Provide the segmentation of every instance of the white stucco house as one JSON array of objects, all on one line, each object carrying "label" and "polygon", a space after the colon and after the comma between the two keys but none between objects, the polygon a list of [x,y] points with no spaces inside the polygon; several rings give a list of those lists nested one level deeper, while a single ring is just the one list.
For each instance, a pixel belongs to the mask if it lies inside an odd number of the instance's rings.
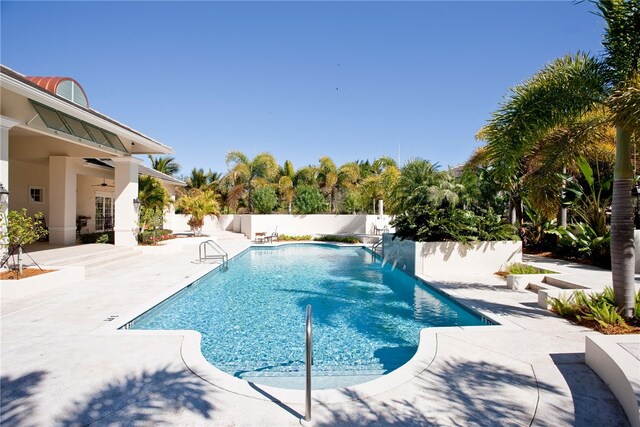
[{"label": "white stucco house", "polygon": [[8,204],[1,209],[19,210],[25,207],[31,215],[42,211],[49,231],[49,242],[54,245],[75,245],[78,232],[90,232],[114,230],[115,245],[130,246],[136,245],[137,215],[134,202],[138,194],[138,175],[145,174],[159,178],[173,197],[177,187],[185,185],[181,181],[145,167],[135,155],[164,155],[172,153],[171,148],[118,121],[90,108],[87,95],[76,80],[66,77],[36,77],[26,76],[0,64],[0,184],[9,191]]}]

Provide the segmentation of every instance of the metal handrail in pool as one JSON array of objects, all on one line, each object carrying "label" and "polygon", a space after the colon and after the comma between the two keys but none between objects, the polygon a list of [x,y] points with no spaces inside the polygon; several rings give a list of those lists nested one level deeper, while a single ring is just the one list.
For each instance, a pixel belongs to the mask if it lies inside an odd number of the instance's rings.
[{"label": "metal handrail in pool", "polygon": [[[211,240],[206,240],[199,245],[199,258],[200,262],[208,260],[213,260],[218,259],[222,261],[222,268],[224,269],[228,268],[228,255],[226,251],[219,245],[215,241]],[[211,253],[207,254],[207,247],[211,247],[216,253],[212,254]]]},{"label": "metal handrail in pool", "polygon": [[311,367],[313,363],[312,327],[312,307],[309,303],[306,308],[306,320],[305,324],[306,346],[306,358],[305,362],[306,374],[305,397],[305,416],[304,420],[307,424],[311,422]]}]

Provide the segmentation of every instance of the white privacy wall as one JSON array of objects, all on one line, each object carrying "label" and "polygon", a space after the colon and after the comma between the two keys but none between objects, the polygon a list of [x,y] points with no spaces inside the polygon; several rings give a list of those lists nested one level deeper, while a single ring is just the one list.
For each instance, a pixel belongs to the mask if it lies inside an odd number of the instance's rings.
[{"label": "white privacy wall", "polygon": [[[282,215],[278,214],[262,215],[254,215],[245,214],[241,215],[222,215],[218,218],[214,217],[206,217],[203,229],[204,234],[222,230],[241,233],[253,240],[256,232],[263,232],[269,234],[276,232],[283,234],[296,236],[305,235],[334,234],[373,234],[375,225],[381,226],[389,223],[390,216],[364,215]],[[188,215],[175,214],[167,217],[166,226],[175,232],[190,230],[187,224]]]},{"label": "white privacy wall", "polygon": [[417,275],[436,276],[453,272],[469,274],[492,274],[500,270],[506,263],[522,262],[522,245],[520,241],[472,242],[468,243],[452,242],[415,242],[408,240],[402,241],[398,239],[392,240],[391,235],[385,235],[383,246],[385,261],[409,273]]}]

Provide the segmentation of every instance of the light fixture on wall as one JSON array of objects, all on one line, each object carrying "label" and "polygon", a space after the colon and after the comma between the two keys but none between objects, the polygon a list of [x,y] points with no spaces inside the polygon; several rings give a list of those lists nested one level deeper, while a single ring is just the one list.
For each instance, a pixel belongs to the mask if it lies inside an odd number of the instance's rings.
[{"label": "light fixture on wall", "polygon": [[139,212],[141,204],[141,202],[138,198],[134,198],[133,201],[134,208],[137,214]]},{"label": "light fixture on wall", "polygon": [[6,189],[2,183],[0,183],[0,203],[3,204],[3,205],[8,203],[9,195],[10,194],[8,190]]}]

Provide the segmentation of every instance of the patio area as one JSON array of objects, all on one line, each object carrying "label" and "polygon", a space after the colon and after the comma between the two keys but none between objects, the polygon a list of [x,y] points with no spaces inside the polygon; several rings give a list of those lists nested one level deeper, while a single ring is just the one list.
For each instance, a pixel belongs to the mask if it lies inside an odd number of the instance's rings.
[{"label": "patio area", "polygon": [[[195,263],[201,238],[183,238],[165,242],[159,247],[138,247],[139,253],[128,260],[88,269],[84,281],[58,287],[26,298],[1,298],[2,425],[199,425],[274,426],[299,425],[304,412],[302,392],[287,392],[256,385],[246,385],[241,391],[200,373],[184,351],[193,335],[179,331],[149,334],[114,330],[119,322],[196,279],[215,266]],[[421,360],[417,368],[398,382],[369,388],[366,384],[347,389],[313,393],[313,421],[315,425],[529,425],[541,426],[586,425],[628,426],[624,412],[609,389],[585,363],[585,336],[600,334],[571,324],[536,306],[537,297],[533,292],[508,290],[504,281],[495,275],[433,277],[437,287],[454,295],[462,302],[499,318],[502,326],[470,328],[438,328],[424,334],[417,358]],[[247,248],[251,243],[245,238],[218,240],[231,257]]]}]

